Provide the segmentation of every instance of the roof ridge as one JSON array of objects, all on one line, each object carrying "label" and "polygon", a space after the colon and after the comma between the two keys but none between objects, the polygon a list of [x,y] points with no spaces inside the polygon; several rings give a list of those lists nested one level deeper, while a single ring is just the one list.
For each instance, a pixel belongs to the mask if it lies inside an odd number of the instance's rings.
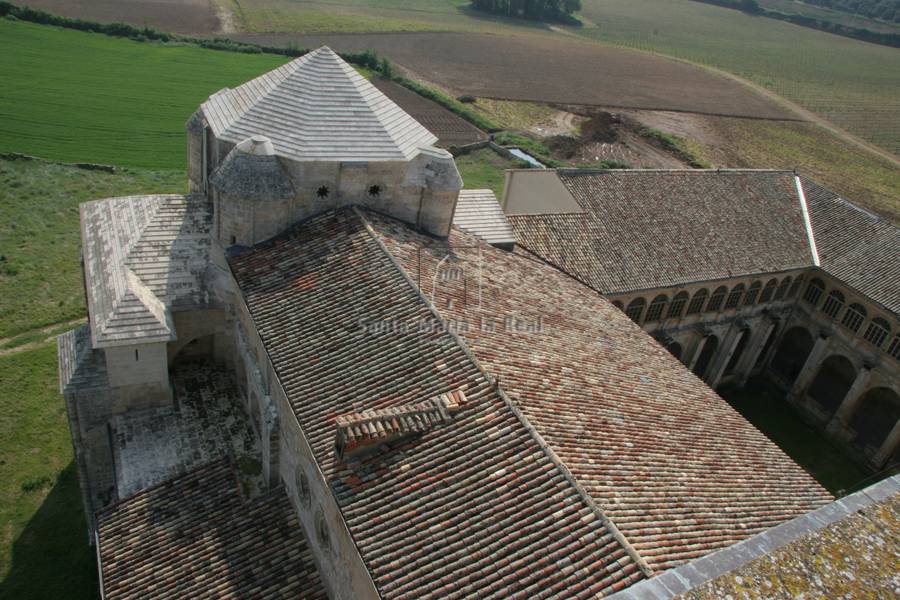
[{"label": "roof ridge", "polygon": [[437,310],[396,259],[378,235],[362,211],[356,206],[351,206],[352,211],[357,215],[368,234],[397,271],[455,343],[460,348],[467,358],[497,393],[504,403],[555,467],[560,471],[564,478],[576,491],[585,504],[601,522],[626,553],[635,563],[645,577],[650,578],[654,574],[649,565],[606,514],[602,507],[590,496],[563,462],[507,394],[503,391],[498,379],[490,374],[478,360],[462,338],[446,322]]}]

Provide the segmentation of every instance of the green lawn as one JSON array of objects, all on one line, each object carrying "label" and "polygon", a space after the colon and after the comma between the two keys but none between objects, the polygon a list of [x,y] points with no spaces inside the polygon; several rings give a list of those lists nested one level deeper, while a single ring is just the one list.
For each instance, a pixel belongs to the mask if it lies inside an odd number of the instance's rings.
[{"label": "green lawn", "polygon": [[816,478],[819,483],[835,494],[848,489],[855,490],[858,483],[871,475],[870,471],[847,458],[844,454],[821,434],[803,421],[793,408],[783,399],[783,395],[763,384],[753,384],[742,390],[733,389],[721,391],[722,396],[749,421],[780,447],[795,461]]},{"label": "green lawn", "polygon": [[185,169],[185,121],[209,95],[224,87],[234,86],[281,65],[288,59],[274,55],[250,55],[208,50],[186,45],[144,43],[0,18],[0,70],[3,74],[3,84],[0,88],[0,152],[20,152],[68,162],[94,162],[155,169]]},{"label": "green lawn", "polygon": [[58,391],[55,344],[46,344],[40,348],[0,358],[0,453],[0,584],[0,600],[97,598],[94,550],[88,545],[81,498],[74,465],[64,402]]},{"label": "green lawn", "polygon": [[753,81],[823,116],[838,125],[895,153],[900,153],[900,50],[841,37],[770,19],[689,0],[584,0],[581,14],[587,22],[586,27],[569,29],[574,33],[602,42],[664,54],[719,68]]},{"label": "green lawn", "polygon": [[80,239],[78,204],[85,201],[118,195],[186,192],[186,176],[183,171],[151,171],[128,169],[113,174],[45,163],[40,161],[0,160],[0,339],[41,327],[81,317],[85,314],[83,286],[79,262]]},{"label": "green lawn", "polygon": [[484,148],[456,158],[456,163],[464,182],[465,188],[470,189],[492,189],[499,200],[502,196],[505,178],[504,173],[505,169],[517,168],[521,166],[517,161],[512,161],[501,156],[489,148]]}]

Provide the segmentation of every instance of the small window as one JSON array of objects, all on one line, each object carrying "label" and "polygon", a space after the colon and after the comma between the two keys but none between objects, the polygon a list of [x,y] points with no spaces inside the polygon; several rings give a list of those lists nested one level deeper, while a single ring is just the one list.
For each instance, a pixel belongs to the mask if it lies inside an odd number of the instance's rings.
[{"label": "small window", "polygon": [[820,279],[814,278],[809,283],[804,294],[803,299],[811,305],[816,306],[824,293],[825,285]]},{"label": "small window", "polygon": [[640,324],[646,302],[643,298],[636,298],[630,302],[625,312],[630,319],[636,323]]},{"label": "small window", "polygon": [[756,281],[749,288],[745,297],[744,304],[746,306],[751,306],[755,305],[760,291],[762,286],[761,281]]},{"label": "small window", "polygon": [[230,240],[230,244],[232,245],[236,245],[236,236],[231,236]]},{"label": "small window", "polygon": [[331,546],[330,539],[330,531],[321,508],[320,507],[317,511],[315,527],[316,529],[316,536],[320,547],[324,550],[330,550]]},{"label": "small window", "polygon": [[854,303],[849,306],[841,323],[853,332],[858,332],[867,315],[866,309],[861,305]]},{"label": "small window", "polygon": [[731,291],[726,302],[725,307],[726,310],[735,308],[739,306],[745,288],[744,284],[737,284]]},{"label": "small window", "polygon": [[687,292],[682,291],[674,297],[668,311],[667,318],[680,318],[683,313],[685,305],[689,297]]},{"label": "small window", "polygon": [[727,287],[721,286],[714,291],[710,298],[707,308],[707,312],[716,312],[720,310],[727,293]]},{"label": "small window", "polygon": [[695,293],[688,307],[687,312],[688,315],[696,314],[702,312],[704,307],[705,302],[709,292],[704,288]]},{"label": "small window", "polygon": [[845,301],[844,295],[839,290],[833,290],[828,294],[821,310],[829,317],[835,319],[843,308]]},{"label": "small window", "polygon": [[659,321],[662,316],[665,307],[668,301],[668,297],[664,295],[659,295],[651,302],[647,310],[645,321],[648,322],[652,322]]},{"label": "small window", "polygon": [[297,490],[298,498],[301,504],[305,508],[309,508],[311,500],[311,491],[308,479],[306,475],[298,465],[295,475],[295,483]]},{"label": "small window", "polygon": [[371,185],[368,189],[368,195],[371,197],[376,198],[380,196],[382,192],[381,186],[376,184],[377,185]]},{"label": "small window", "polygon": [[777,301],[783,299],[787,293],[788,290],[791,283],[791,277],[785,277],[778,286],[774,296],[774,300]]},{"label": "small window", "polygon": [[763,289],[759,299],[759,303],[766,303],[772,300],[772,299],[777,287],[777,280],[771,279],[766,285]]},{"label": "small window", "polygon": [[139,361],[139,351],[140,350],[136,349],[134,351],[134,357],[136,362]]},{"label": "small window", "polygon": [[892,358],[900,360],[900,335],[896,335],[892,340],[887,352]]},{"label": "small window", "polygon": [[864,335],[864,338],[875,346],[880,348],[890,333],[890,325],[884,320],[880,318],[874,318],[870,323]]},{"label": "small window", "polygon": [[329,188],[326,186],[323,186],[319,187],[316,193],[317,197],[321,199],[324,199],[328,197],[330,193]]}]

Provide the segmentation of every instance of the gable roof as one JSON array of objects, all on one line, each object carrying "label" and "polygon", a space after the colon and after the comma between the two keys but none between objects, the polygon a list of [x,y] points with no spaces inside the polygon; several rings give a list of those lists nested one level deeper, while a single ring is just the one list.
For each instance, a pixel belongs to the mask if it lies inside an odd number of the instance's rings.
[{"label": "gable roof", "polygon": [[264,135],[272,141],[276,154],[298,161],[405,161],[415,157],[419,148],[433,145],[438,139],[407,114],[326,46],[307,54],[234,89],[224,89],[211,96],[201,107],[214,134],[221,139],[237,144],[254,135]]},{"label": "gable roof", "polygon": [[489,189],[480,189],[470,190],[462,189],[459,194],[456,208],[453,219],[453,225],[476,236],[492,245],[505,247],[514,245],[516,240],[515,235],[493,191]]},{"label": "gable roof", "polygon": [[555,172],[584,213],[507,215],[520,244],[602,293],[612,293],[669,286],[706,280],[782,271],[808,266],[814,263],[794,173],[777,171],[726,170],[659,170],[573,171],[562,170]]},{"label": "gable roof", "polygon": [[[409,280],[370,231],[360,215],[348,209],[317,216],[279,237],[228,260],[280,383],[339,506],[351,535],[382,597],[474,597],[591,596],[620,589],[644,577],[633,555],[599,508],[577,486],[534,431],[441,324]],[[357,460],[343,460],[335,453],[335,423],[340,414],[407,406],[462,389],[467,400],[447,423],[389,445],[388,450]]]},{"label": "gable roof", "polygon": [[[456,229],[446,241],[418,234],[397,221],[367,213],[367,218],[398,264],[414,275],[446,321],[454,324],[476,359],[495,378],[569,470],[654,571],[666,569],[734,543],[831,501],[831,497],[815,480],[663,348],[598,293],[524,251],[504,252]],[[436,266],[447,264],[449,256],[455,270],[467,276],[443,280],[434,276]]]},{"label": "gable roof", "polygon": [[95,348],[127,344],[169,341],[174,335],[169,312],[170,307],[203,305],[206,301],[202,275],[208,264],[211,220],[206,203],[178,195],[154,195],[113,198],[80,204],[84,264],[92,341]]},{"label": "gable roof", "polygon": [[323,599],[327,597],[293,507],[281,487],[249,501],[242,497],[234,464],[222,459],[154,487],[142,491],[98,513],[97,549],[101,573],[101,594],[107,600],[148,598],[262,598],[281,597]]},{"label": "gable roof", "polygon": [[900,314],[900,229],[884,218],[857,207],[836,193],[812,181],[804,179],[803,184],[822,268],[833,276],[866,295],[895,314]]}]

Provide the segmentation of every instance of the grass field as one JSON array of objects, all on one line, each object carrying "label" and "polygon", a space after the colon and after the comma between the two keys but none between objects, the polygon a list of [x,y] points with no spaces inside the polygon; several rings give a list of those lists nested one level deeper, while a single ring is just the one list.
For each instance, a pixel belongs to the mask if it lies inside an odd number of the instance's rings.
[{"label": "grass field", "polygon": [[155,169],[185,169],[185,121],[201,102],[220,88],[235,85],[284,63],[288,59],[273,55],[247,55],[201,49],[197,47],[141,43],[106,36],[0,19],[0,70],[4,75],[4,85],[0,86],[0,152],[15,151],[68,162],[94,162]]},{"label": "grass field", "polygon": [[118,195],[186,191],[186,177],[183,171],[162,171],[124,170],[114,174],[49,164],[38,161],[0,161],[0,287],[0,338],[80,317],[85,314],[83,289],[79,261],[80,238],[78,204],[83,201]]},{"label": "grass field", "polygon": [[504,181],[504,169],[519,168],[521,164],[504,158],[489,148],[484,148],[456,158],[455,160],[467,189],[492,189],[499,200],[502,196]]},{"label": "grass field", "polygon": [[97,598],[96,570],[93,551],[88,544],[80,494],[74,465],[64,402],[58,392],[55,344],[46,344],[39,348],[0,358],[0,464],[0,600],[71,599]]},{"label": "grass field", "polygon": [[896,154],[900,151],[900,50],[858,41],[736,11],[686,0],[584,0],[582,13],[588,26],[570,31],[598,41],[660,53],[723,69],[761,85],[832,121],[839,126]]}]

